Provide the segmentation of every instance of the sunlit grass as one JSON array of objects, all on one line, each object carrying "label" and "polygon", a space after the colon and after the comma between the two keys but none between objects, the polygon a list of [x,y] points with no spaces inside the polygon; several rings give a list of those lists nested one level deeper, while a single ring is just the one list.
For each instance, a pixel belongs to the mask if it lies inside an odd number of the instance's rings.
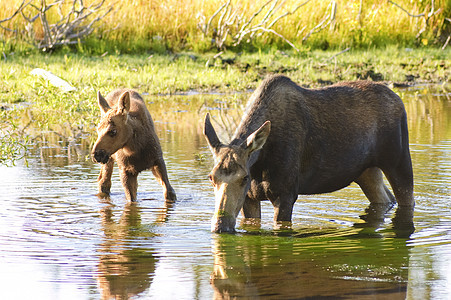
[{"label": "sunlit grass", "polygon": [[[307,40],[303,41],[308,33],[324,19],[330,9],[330,1],[312,0],[293,14],[279,20],[273,29],[302,49],[319,48],[319,49],[352,47],[357,48],[378,47],[394,44],[405,46],[419,46],[442,45],[444,41],[439,37],[446,36],[445,32],[451,25],[444,19],[451,14],[451,2],[444,0],[435,1],[435,11],[440,11],[430,17],[413,17],[387,1],[369,0],[337,1],[337,8],[334,21],[323,29],[311,35]],[[202,18],[209,19],[224,1],[180,0],[154,1],[136,0],[120,1],[106,0],[105,5],[113,5],[114,9],[103,21],[98,23],[95,32],[84,42],[75,47],[79,52],[100,54],[105,52],[114,53],[132,53],[147,52],[162,53],[168,50],[175,51],[185,50],[201,52],[212,48],[211,36],[204,37],[197,26]],[[267,32],[248,44],[241,45],[239,49],[282,48],[290,48],[282,39]],[[431,11],[431,1],[396,0],[396,2],[413,15],[425,14],[429,15]],[[232,1],[232,5],[247,19],[264,4],[266,0],[248,1]],[[22,0],[0,1],[0,19],[10,16],[19,5]],[[26,23],[20,15],[3,25],[23,32]],[[302,1],[287,1],[277,15],[290,11]],[[3,31],[7,42],[2,46],[9,49],[16,40],[14,34]],[[53,14],[49,11],[49,20],[57,19],[55,9]],[[35,30],[39,38],[39,27],[36,21]],[[31,15],[35,13],[32,9],[25,12]],[[219,18],[212,21],[213,28]],[[88,0],[86,5],[95,1]]]},{"label": "sunlit grass", "polygon": [[[231,94],[255,89],[265,76],[271,73],[285,74],[303,86],[314,87],[346,80],[366,79],[400,83],[441,83],[450,81],[450,50],[430,49],[410,49],[390,47],[368,51],[352,50],[336,56],[337,51],[308,51],[298,54],[293,51],[277,51],[237,54],[233,52],[224,53],[221,58],[214,58],[214,54],[140,55],[121,55],[87,56],[75,54],[56,54],[8,55],[6,60],[0,64],[0,102],[1,108],[0,137],[13,136],[18,143],[25,144],[21,136],[38,136],[43,132],[53,132],[64,138],[73,140],[86,135],[91,136],[94,132],[99,113],[96,101],[96,92],[101,91],[104,95],[113,90],[122,87],[133,88],[144,94],[157,95],[167,95],[192,91],[203,92],[218,92]],[[29,73],[35,68],[41,68],[49,71],[72,84],[78,90],[65,93],[45,80]],[[17,150],[10,148],[12,153]]]}]

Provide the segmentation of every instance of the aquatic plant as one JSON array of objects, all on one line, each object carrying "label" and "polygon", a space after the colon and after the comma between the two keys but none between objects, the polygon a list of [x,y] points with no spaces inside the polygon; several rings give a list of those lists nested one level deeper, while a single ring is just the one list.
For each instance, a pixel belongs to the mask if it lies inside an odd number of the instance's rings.
[{"label": "aquatic plant", "polygon": [[12,115],[7,112],[8,107],[2,107],[0,110],[0,118],[2,121],[0,124],[0,165],[13,166],[19,161],[22,160],[27,164],[27,151],[30,141],[30,137],[24,133],[24,128],[20,128],[12,116]]}]

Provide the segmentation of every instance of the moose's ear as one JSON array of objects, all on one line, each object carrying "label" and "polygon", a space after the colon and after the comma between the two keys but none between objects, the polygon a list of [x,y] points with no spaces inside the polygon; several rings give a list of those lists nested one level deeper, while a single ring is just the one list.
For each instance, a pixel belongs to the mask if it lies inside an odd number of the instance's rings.
[{"label": "moose's ear", "polygon": [[120,113],[124,115],[127,115],[130,109],[130,93],[127,91],[120,95],[117,108],[118,113]]},{"label": "moose's ear", "polygon": [[208,112],[205,118],[204,133],[204,134],[209,146],[212,153],[215,154],[217,149],[221,146],[221,143],[211,123],[210,119],[210,115]]},{"label": "moose's ear", "polygon": [[249,154],[250,154],[255,151],[261,149],[264,145],[270,133],[271,127],[271,123],[270,121],[266,121],[260,128],[255,131],[250,135],[248,137],[244,143],[243,141],[243,146],[245,147]]},{"label": "moose's ear", "polygon": [[111,109],[108,103],[105,99],[101,94],[99,90],[97,93],[97,98],[99,107],[101,111],[101,114],[105,114],[107,111]]}]

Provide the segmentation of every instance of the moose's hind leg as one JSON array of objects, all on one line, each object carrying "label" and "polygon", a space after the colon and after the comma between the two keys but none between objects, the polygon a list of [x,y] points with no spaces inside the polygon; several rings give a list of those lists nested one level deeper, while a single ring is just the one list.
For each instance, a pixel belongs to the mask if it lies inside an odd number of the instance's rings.
[{"label": "moose's hind leg", "polygon": [[413,174],[411,162],[409,153],[403,157],[397,166],[392,166],[388,168],[384,168],[384,173],[389,181],[395,195],[398,206],[413,207],[415,204],[413,194],[414,187],[413,178]]},{"label": "moose's hind leg", "polygon": [[[413,193],[414,190],[413,173],[412,165],[409,147],[407,123],[405,114],[404,114],[401,121],[399,134],[400,138],[399,143],[394,143],[390,158],[381,167],[391,186],[397,201],[398,205],[409,208],[413,208],[415,204]],[[392,140],[396,141],[396,137]]]},{"label": "moose's hind leg", "polygon": [[110,158],[106,164],[102,164],[101,166],[101,170],[98,177],[97,182],[98,180],[98,188],[99,196],[106,195],[108,196],[110,194],[111,184],[111,178],[113,170],[114,164],[114,159],[110,157]]},{"label": "moose's hind leg", "polygon": [[394,204],[396,201],[393,195],[384,183],[383,179],[383,175],[381,169],[374,167],[365,170],[355,181],[360,187],[366,196],[372,204]]}]

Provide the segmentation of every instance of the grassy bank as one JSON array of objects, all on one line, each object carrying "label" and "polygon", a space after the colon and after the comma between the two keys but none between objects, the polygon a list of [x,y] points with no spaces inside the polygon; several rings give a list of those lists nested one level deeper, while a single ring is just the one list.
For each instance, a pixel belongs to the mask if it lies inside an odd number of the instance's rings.
[{"label": "grassy bank", "polygon": [[[42,132],[52,132],[68,141],[73,141],[85,136],[91,136],[94,131],[99,112],[95,100],[96,91],[100,91],[104,94],[118,87],[128,87],[136,89],[141,93],[155,95],[181,93],[193,91],[230,93],[254,90],[264,77],[271,73],[285,74],[303,86],[310,87],[320,86],[344,80],[366,79],[390,83],[396,86],[424,83],[449,83],[451,76],[450,60],[451,50],[427,49],[409,49],[392,47],[383,50],[363,51],[314,51],[296,54],[292,51],[279,51],[239,55],[230,51],[220,56],[212,54],[142,55],[122,55],[84,56],[75,54],[57,55],[39,54],[23,56],[17,55],[8,55],[0,65],[0,128],[3,148],[0,162],[7,160],[8,155],[16,155],[21,152],[28,140],[45,137]],[[65,93],[45,80],[29,73],[35,68],[40,68],[50,71],[73,85],[78,90]]]},{"label": "grassy bank", "polygon": [[193,90],[204,92],[216,91],[223,92],[233,92],[253,89],[268,73],[283,73],[305,86],[318,86],[344,80],[366,79],[412,85],[420,83],[440,83],[450,80],[450,50],[428,49],[416,49],[390,47],[386,49],[337,51],[307,51],[299,55],[291,51],[278,51],[237,54],[233,52],[226,52],[221,55],[184,53],[169,55],[121,55],[87,56],[74,54],[56,55],[37,54],[33,55],[9,55],[0,65],[1,76],[0,89],[0,102],[14,103],[19,102],[32,102],[33,98],[38,95],[40,90],[51,87],[44,81],[29,74],[33,68],[42,68],[48,70],[68,81],[78,89],[76,98],[82,99],[90,93],[95,96],[95,90],[108,91],[121,86],[129,87],[151,94],[168,94]]},{"label": "grassy bank", "polygon": [[[451,15],[451,4],[448,0],[425,1],[412,1],[408,0],[386,1],[373,0],[329,1],[320,0],[302,1],[292,0],[282,2],[274,0],[265,6],[268,0],[246,1],[233,1],[221,11],[217,9],[228,1],[183,0],[152,1],[136,0],[118,1],[106,0],[103,7],[113,9],[103,19],[95,24],[93,33],[85,40],[70,47],[77,51],[91,54],[112,53],[141,53],[150,51],[157,53],[187,51],[201,52],[214,49],[222,31],[228,30],[228,35],[224,42],[224,47],[236,51],[266,49],[291,49],[286,40],[291,41],[298,49],[343,49],[347,47],[359,48],[378,47],[396,44],[404,47],[435,46],[441,47],[450,33],[451,23],[445,19]],[[3,52],[16,51],[28,48],[19,41],[26,39],[38,41],[43,37],[43,28],[39,18],[29,25],[19,13],[15,18],[1,25],[17,31],[16,33],[0,30]],[[238,46],[234,46],[233,38],[248,21],[248,28],[258,25],[266,16],[268,21],[261,26],[273,30],[277,33],[261,30],[254,30],[255,35],[247,34]],[[23,0],[0,1],[0,20],[11,16]],[[59,20],[57,5],[46,11],[48,23],[53,24]],[[37,14],[36,8],[29,6],[23,12],[29,18]],[[72,8],[71,4],[61,5],[61,10],[64,14]],[[86,5],[99,2],[94,0],[85,0]],[[262,8],[261,12],[251,21],[252,16]],[[209,23],[209,19],[218,11],[217,15]],[[32,2],[39,7],[40,1],[36,0]],[[271,26],[272,21],[277,21]]]}]

